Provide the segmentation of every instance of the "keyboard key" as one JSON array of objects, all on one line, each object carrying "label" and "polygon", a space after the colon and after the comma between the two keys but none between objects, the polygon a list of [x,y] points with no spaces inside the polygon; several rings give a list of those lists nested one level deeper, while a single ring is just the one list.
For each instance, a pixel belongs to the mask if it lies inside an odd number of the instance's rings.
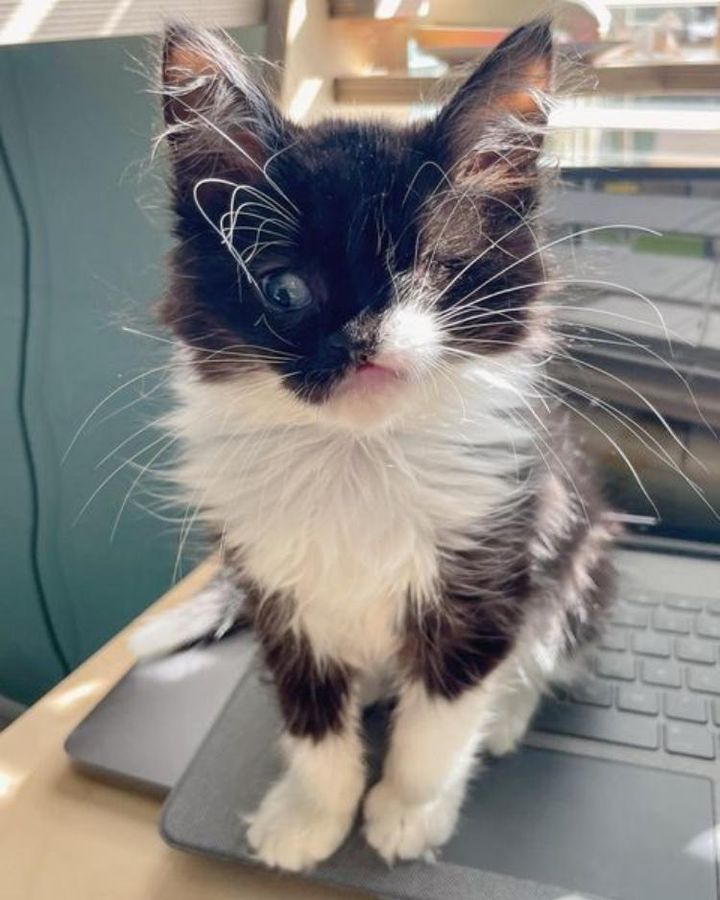
[{"label": "keyboard key", "polygon": [[716,662],[716,649],[713,644],[707,642],[689,638],[677,638],[675,642],[675,655],[677,659],[687,662],[701,663],[706,664],[712,664]]},{"label": "keyboard key", "polygon": [[574,703],[587,704],[595,706],[608,707],[612,706],[612,685],[595,679],[587,679],[571,687],[570,698]]},{"label": "keyboard key", "polygon": [[650,715],[657,715],[659,712],[659,700],[657,692],[644,687],[621,685],[618,690],[618,694],[617,705],[619,709],[630,712],[635,712]]},{"label": "keyboard key", "polygon": [[611,622],[616,625],[635,628],[643,628],[647,627],[649,620],[649,615],[647,610],[639,607],[635,607],[623,604],[617,604],[613,609],[611,615]]},{"label": "keyboard key", "polygon": [[713,714],[713,718],[715,725],[720,726],[720,701],[716,700],[712,700]]},{"label": "keyboard key", "polygon": [[657,720],[650,717],[603,709],[568,704],[561,707],[556,705],[542,710],[534,726],[545,731],[588,738],[613,743],[649,749],[657,749],[659,745]]},{"label": "keyboard key", "polygon": [[706,692],[720,695],[720,672],[715,668],[704,668],[688,667],[688,684],[691,689],[695,691]]},{"label": "keyboard key", "polygon": [[669,637],[649,632],[639,632],[632,635],[632,646],[635,653],[642,655],[669,658],[671,654],[671,645]]},{"label": "keyboard key", "polygon": [[698,636],[716,639],[720,639],[720,618],[700,617],[697,621],[696,629]]},{"label": "keyboard key", "polygon": [[691,630],[692,620],[691,616],[683,613],[670,611],[663,608],[657,608],[653,614],[655,627],[662,631],[683,634],[689,634]]},{"label": "keyboard key", "polygon": [[652,659],[642,660],[641,669],[642,681],[648,684],[670,687],[680,687],[681,683],[681,671],[679,666],[675,663],[671,661],[664,661]]},{"label": "keyboard key", "polygon": [[656,606],[660,604],[661,598],[657,593],[652,593],[639,589],[629,589],[622,592],[623,600],[635,604],[646,606]]},{"label": "keyboard key", "polygon": [[712,615],[716,615],[720,616],[720,599],[708,599],[705,603],[705,607],[706,611]]},{"label": "keyboard key", "polygon": [[617,628],[609,627],[602,635],[599,643],[602,648],[610,650],[620,651],[624,651],[627,646],[626,633]]},{"label": "keyboard key", "polygon": [[668,723],[665,730],[665,747],[669,753],[708,759],[715,759],[713,736],[705,727],[696,725],[673,723]]},{"label": "keyboard key", "polygon": [[705,698],[689,694],[679,693],[665,694],[664,703],[665,713],[670,718],[701,723],[707,723],[707,711]]},{"label": "keyboard key", "polygon": [[664,596],[663,604],[668,608],[680,610],[688,612],[697,612],[702,610],[702,601],[686,597],[683,595],[669,595]]},{"label": "keyboard key", "polygon": [[634,660],[629,656],[622,654],[610,652],[598,655],[596,665],[596,672],[600,677],[631,681],[635,680],[635,669]]}]

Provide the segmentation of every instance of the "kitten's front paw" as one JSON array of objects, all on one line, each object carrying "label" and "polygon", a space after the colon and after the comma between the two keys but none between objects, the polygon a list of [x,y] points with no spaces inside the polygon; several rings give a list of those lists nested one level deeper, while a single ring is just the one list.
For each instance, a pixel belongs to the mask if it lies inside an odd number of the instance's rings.
[{"label": "kitten's front paw", "polygon": [[267,865],[293,871],[310,869],[333,853],[349,831],[354,813],[322,808],[302,799],[289,781],[282,780],[269,791],[255,814],[250,817],[247,839],[259,859]]},{"label": "kitten's front paw", "polygon": [[423,804],[410,804],[402,800],[388,783],[381,781],[369,792],[364,805],[365,822],[364,833],[369,844],[390,864],[396,859],[410,860],[423,857],[426,861],[434,861],[434,850],[444,844],[450,837],[456,825],[459,809],[459,799],[455,790],[429,803]]},{"label": "kitten's front paw", "polygon": [[501,757],[516,751],[519,747],[525,735],[527,728],[525,722],[516,726],[514,722],[509,724],[497,725],[494,729],[485,739],[481,748],[495,757]]},{"label": "kitten's front paw", "polygon": [[501,757],[517,750],[522,742],[528,730],[531,718],[538,701],[537,694],[528,692],[515,696],[506,708],[500,710],[499,714],[485,738],[481,748],[496,757]]}]

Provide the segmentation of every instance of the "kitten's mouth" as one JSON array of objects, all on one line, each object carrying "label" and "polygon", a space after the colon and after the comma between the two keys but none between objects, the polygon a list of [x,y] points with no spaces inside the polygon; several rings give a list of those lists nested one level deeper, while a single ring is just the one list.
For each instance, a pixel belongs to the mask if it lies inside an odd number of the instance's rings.
[{"label": "kitten's mouth", "polygon": [[404,380],[404,374],[389,365],[371,360],[360,364],[350,370],[340,383],[337,391],[344,394],[354,392],[369,393],[383,390]]}]

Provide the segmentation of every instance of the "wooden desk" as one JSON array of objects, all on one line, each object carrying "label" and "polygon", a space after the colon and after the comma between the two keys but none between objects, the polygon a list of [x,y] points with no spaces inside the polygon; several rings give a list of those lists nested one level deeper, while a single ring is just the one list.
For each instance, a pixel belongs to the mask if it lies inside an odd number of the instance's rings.
[{"label": "wooden desk", "polygon": [[[359,893],[327,888],[268,872],[254,871],[170,850],[156,832],[160,801],[131,790],[125,790],[82,775],[71,766],[63,751],[64,738],[133,663],[125,642],[132,624],[56,687],[0,735],[0,897],[4,900],[195,900],[224,900],[231,897],[252,900],[332,900],[365,897]],[[206,563],[154,605],[153,611],[184,599],[208,579],[213,567]]]}]

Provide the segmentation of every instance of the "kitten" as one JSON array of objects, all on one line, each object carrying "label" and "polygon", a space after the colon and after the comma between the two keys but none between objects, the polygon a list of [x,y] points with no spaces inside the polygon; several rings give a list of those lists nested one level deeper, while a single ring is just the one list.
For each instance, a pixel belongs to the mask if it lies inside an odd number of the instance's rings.
[{"label": "kitten", "polygon": [[452,834],[469,777],[480,752],[502,755],[517,747],[546,685],[569,678],[584,647],[597,635],[610,597],[612,529],[581,451],[544,391],[543,372],[557,338],[536,304],[545,275],[536,233],[541,174],[538,163],[553,65],[550,26],[544,19],[516,30],[470,75],[432,121],[404,128],[335,120],[304,128],[285,120],[237,52],[218,36],[174,27],[165,38],[162,93],[171,161],[176,243],[162,317],[181,343],[172,427],[183,449],[176,476],[187,500],[218,535],[226,567],[247,600],[284,719],[287,768],[253,816],[246,837],[264,863],[293,870],[311,867],[335,851],[348,832],[366,788],[359,720],[363,705],[381,696],[397,698],[382,778],[363,800],[364,835],[387,861],[431,856]]}]

